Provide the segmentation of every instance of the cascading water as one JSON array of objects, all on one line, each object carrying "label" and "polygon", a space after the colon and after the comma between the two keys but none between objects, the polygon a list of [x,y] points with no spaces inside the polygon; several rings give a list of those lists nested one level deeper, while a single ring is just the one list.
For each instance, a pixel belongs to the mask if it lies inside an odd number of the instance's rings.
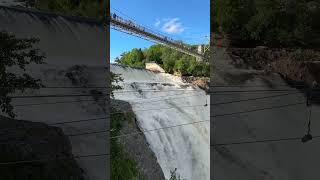
[{"label": "cascading water", "polygon": [[122,75],[120,76],[125,80],[119,84],[124,88],[115,92],[115,98],[129,102],[132,106],[133,110],[136,115],[139,127],[143,131],[151,130],[173,126],[171,128],[146,132],[144,134],[151,148],[155,154],[166,178],[170,178],[170,172],[176,168],[182,179],[193,180],[209,180],[210,176],[210,156],[209,147],[210,135],[209,112],[209,96],[202,90],[198,88],[182,82],[181,78],[169,74],[161,73],[155,73],[147,70],[131,68],[119,65],[111,64],[111,72]]},{"label": "cascading water", "polygon": [[[25,92],[22,96],[45,96],[56,95],[62,97],[51,97],[14,99],[12,103],[15,107],[15,111],[18,119],[54,124],[58,123],[56,126],[60,127],[66,135],[74,134],[89,133],[88,135],[74,136],[69,138],[71,142],[73,155],[80,156],[102,154],[102,156],[82,158],[77,158],[76,160],[89,180],[108,180],[107,165],[108,158],[106,154],[108,150],[106,138],[106,132],[102,133],[90,134],[90,132],[99,131],[107,131],[107,121],[106,116],[108,108],[103,101],[95,98],[98,91],[103,93],[106,86],[106,75],[108,70],[106,58],[107,40],[107,34],[101,23],[92,20],[83,18],[62,16],[56,14],[26,9],[14,8],[0,6],[0,31],[5,31],[16,36],[18,38],[37,38],[41,41],[35,46],[43,52],[46,58],[44,60],[48,64],[27,66],[27,70],[31,76],[41,79],[46,88]],[[99,119],[85,122],[71,123],[72,120]],[[83,86],[90,87],[104,87],[102,88],[86,88]],[[83,97],[77,97],[72,95],[83,95]]]}]

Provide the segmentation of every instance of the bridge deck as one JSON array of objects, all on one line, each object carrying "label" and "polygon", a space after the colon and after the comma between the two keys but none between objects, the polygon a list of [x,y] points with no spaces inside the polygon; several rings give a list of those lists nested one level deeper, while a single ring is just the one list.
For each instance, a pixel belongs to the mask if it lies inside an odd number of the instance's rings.
[{"label": "bridge deck", "polygon": [[115,14],[111,13],[110,22],[111,26],[112,26],[119,29],[120,30],[130,32],[135,34],[157,42],[179,51],[195,57],[199,59],[205,59],[204,55],[194,51],[190,48],[185,45],[181,44],[183,43],[176,42],[172,39],[163,35],[156,33],[151,30],[137,24],[136,24],[129,20],[126,20],[120,17]]}]

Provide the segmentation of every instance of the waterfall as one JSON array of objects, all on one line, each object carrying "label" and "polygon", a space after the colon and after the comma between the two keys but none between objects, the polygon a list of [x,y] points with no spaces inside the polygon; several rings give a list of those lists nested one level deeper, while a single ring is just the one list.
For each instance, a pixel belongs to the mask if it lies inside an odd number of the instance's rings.
[{"label": "waterfall", "polygon": [[[318,154],[320,146],[319,141],[316,139],[306,143],[301,143],[301,138],[307,133],[308,117],[309,108],[306,106],[304,93],[288,85],[278,74],[274,73],[267,74],[262,71],[251,69],[243,69],[235,68],[232,64],[232,60],[227,50],[223,48],[215,48],[212,63],[211,80],[216,86],[212,87],[212,91],[230,91],[223,93],[212,93],[211,98],[212,106],[211,117],[211,121],[214,125],[212,129],[213,133],[210,138],[212,144],[221,144],[211,147],[211,156],[213,157],[211,161],[212,175],[213,179],[236,180],[300,180],[304,179],[313,180],[319,179],[319,158]],[[311,135],[318,135],[320,128],[320,121],[316,121],[320,114],[319,107],[316,103],[312,105],[311,127]],[[287,89],[288,91],[270,92],[273,90],[280,90]]]},{"label": "waterfall", "polygon": [[[107,125],[106,114],[108,113],[103,100],[97,101],[94,93],[98,91],[105,93],[107,68],[106,54],[107,44],[107,34],[102,25],[94,20],[82,18],[65,16],[32,10],[7,7],[0,6],[0,31],[6,31],[14,35],[18,38],[37,38],[41,41],[36,46],[44,53],[46,65],[35,65],[27,66],[27,70],[31,76],[41,79],[46,88],[42,88],[39,90],[28,91],[23,94],[16,94],[14,95],[33,96],[38,96],[57,95],[62,97],[22,98],[13,99],[14,109],[18,119],[51,124],[61,128],[66,135],[70,135],[69,137],[72,147],[73,156],[81,156],[101,154],[106,154],[108,150],[106,138],[107,136]],[[75,158],[89,180],[106,180],[108,174],[106,173],[109,157],[105,155],[95,157]],[[79,120],[90,120],[74,123],[64,123]],[[73,134],[90,133],[87,135],[70,136]],[[103,133],[89,134],[97,131],[104,131]],[[82,97],[71,96],[73,95],[86,95]],[[96,88],[86,88],[83,86]]]},{"label": "waterfall", "polygon": [[210,130],[209,117],[209,96],[202,90],[197,87],[182,82],[181,78],[165,73],[155,73],[147,70],[131,68],[115,64],[112,64],[110,68],[113,73],[119,74],[125,80],[119,84],[124,88],[115,92],[115,98],[129,102],[132,106],[133,110],[136,115],[138,124],[141,130],[145,131],[174,126],[171,128],[147,132],[143,132],[151,149],[154,152],[166,178],[170,178],[170,172],[176,168],[182,179],[193,180],[209,180],[210,176],[210,154],[209,150]]}]

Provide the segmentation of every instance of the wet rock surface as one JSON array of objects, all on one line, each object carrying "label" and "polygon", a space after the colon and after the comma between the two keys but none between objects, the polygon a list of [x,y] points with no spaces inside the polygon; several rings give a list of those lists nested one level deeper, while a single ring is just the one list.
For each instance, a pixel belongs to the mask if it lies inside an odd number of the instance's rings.
[{"label": "wet rock surface", "polygon": [[293,81],[305,84],[307,86],[313,86],[320,83],[320,77],[319,73],[320,67],[319,63],[320,59],[319,50],[299,50],[300,54],[297,53],[297,50],[293,49],[279,49],[264,47],[257,47],[255,48],[227,48],[228,53],[232,59],[232,64],[237,68],[263,70],[267,72],[272,72],[280,74],[285,80],[289,81]]},{"label": "wet rock surface", "polygon": [[11,119],[1,116],[0,117],[0,167],[1,179],[12,180],[71,180],[69,179],[78,180],[85,180],[85,176],[82,170],[78,165],[71,151],[72,151],[71,145],[68,138],[65,136],[60,128],[50,126],[40,123],[18,120]]}]

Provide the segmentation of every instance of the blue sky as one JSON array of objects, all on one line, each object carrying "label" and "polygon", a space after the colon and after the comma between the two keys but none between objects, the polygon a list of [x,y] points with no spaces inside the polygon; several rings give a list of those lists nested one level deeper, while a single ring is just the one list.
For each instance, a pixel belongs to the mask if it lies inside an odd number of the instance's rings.
[{"label": "blue sky", "polygon": [[[204,36],[208,36],[210,32],[210,0],[111,0],[111,11],[124,18],[128,19],[128,16],[141,25],[146,26],[154,30],[159,31],[172,38],[178,40],[183,40],[183,41],[191,44],[208,43],[208,39]],[[111,29],[110,36],[110,54],[111,62],[122,53],[129,51],[134,48],[146,48],[154,44],[154,43],[148,41],[137,37],[120,32]]]}]

